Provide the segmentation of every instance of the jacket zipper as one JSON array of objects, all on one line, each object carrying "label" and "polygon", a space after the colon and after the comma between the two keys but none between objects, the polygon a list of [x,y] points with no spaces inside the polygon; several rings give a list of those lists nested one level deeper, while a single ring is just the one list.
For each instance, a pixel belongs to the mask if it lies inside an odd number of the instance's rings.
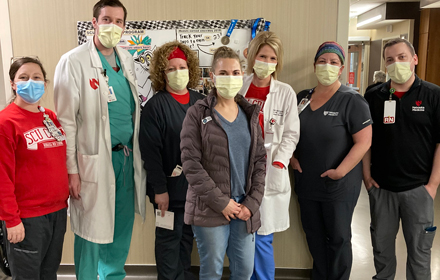
[{"label": "jacket zipper", "polygon": [[[213,111],[213,103],[211,100],[211,104],[209,108],[211,113],[210,115],[215,124],[220,127],[223,132],[225,133],[227,141],[228,159],[229,165],[228,163],[229,171],[229,184],[230,190],[229,195],[231,198],[232,194],[231,177],[231,172],[230,159],[229,142],[226,131],[223,128],[217,121]],[[212,100],[214,98],[213,96]]]}]

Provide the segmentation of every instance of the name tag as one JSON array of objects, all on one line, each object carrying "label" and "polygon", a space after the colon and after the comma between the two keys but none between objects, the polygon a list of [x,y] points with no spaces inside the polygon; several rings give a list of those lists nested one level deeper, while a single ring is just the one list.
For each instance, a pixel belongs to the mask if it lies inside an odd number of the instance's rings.
[{"label": "name tag", "polygon": [[384,114],[383,123],[386,124],[391,124],[395,123],[396,104],[396,101],[394,100],[386,100],[384,104]]},{"label": "name tag", "polygon": [[310,100],[307,98],[303,98],[299,104],[298,103],[297,109],[299,114],[310,104]]},{"label": "name tag", "polygon": [[108,100],[108,104],[109,103],[117,101],[117,98],[116,97],[113,89],[112,86],[109,86]]}]

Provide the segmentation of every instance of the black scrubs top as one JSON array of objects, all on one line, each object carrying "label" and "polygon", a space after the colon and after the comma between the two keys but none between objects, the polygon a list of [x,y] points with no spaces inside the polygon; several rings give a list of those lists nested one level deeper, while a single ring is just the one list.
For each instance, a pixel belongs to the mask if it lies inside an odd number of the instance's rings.
[{"label": "black scrubs top", "polygon": [[[300,140],[297,146],[295,154],[298,159],[302,169],[302,173],[295,171],[295,190],[299,197],[318,201],[349,200],[356,198],[360,190],[362,178],[362,167],[361,162],[340,180],[333,180],[327,177],[321,178],[321,174],[330,169],[336,169],[349,152],[353,145],[352,135],[358,132],[372,123],[368,104],[362,96],[348,87],[341,85],[337,92],[322,106],[313,112],[308,105],[300,114]],[[298,95],[298,103],[309,94],[310,90],[303,90]]]}]

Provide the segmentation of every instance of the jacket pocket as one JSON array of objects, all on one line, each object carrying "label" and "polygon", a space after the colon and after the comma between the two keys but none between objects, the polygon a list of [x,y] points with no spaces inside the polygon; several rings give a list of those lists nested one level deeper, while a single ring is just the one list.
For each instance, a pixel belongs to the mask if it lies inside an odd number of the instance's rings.
[{"label": "jacket pocket", "polygon": [[98,179],[98,155],[84,155],[79,152],[77,152],[77,156],[79,172],[80,177],[81,181],[89,182],[93,183],[97,183]]},{"label": "jacket pocket", "polygon": [[198,210],[201,212],[203,212],[204,211],[206,207],[204,203],[202,201],[200,197],[197,197],[197,202],[196,202]]},{"label": "jacket pocket", "polygon": [[270,165],[267,171],[266,188],[267,191],[272,191],[280,193],[282,193],[286,192],[290,190],[290,183],[288,175],[288,170],[283,168],[284,169],[280,169]]}]

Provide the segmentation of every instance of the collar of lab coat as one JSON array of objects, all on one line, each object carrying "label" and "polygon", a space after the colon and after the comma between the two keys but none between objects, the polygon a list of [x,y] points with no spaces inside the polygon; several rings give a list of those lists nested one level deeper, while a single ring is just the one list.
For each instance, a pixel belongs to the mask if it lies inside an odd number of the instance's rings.
[{"label": "collar of lab coat", "polygon": [[[116,46],[114,49],[116,52],[119,58],[123,72],[124,75],[132,86],[133,86],[135,89],[137,85],[135,81],[136,80],[135,75],[136,74],[132,71],[127,69],[126,64],[127,63],[133,63],[133,59],[131,56],[127,56],[124,52],[122,48]],[[87,42],[89,51],[91,57],[92,67],[102,69],[103,67],[98,53],[96,47],[94,43],[94,39],[91,40]],[[129,58],[132,61],[128,61]],[[134,69],[133,66],[132,69]]]}]

